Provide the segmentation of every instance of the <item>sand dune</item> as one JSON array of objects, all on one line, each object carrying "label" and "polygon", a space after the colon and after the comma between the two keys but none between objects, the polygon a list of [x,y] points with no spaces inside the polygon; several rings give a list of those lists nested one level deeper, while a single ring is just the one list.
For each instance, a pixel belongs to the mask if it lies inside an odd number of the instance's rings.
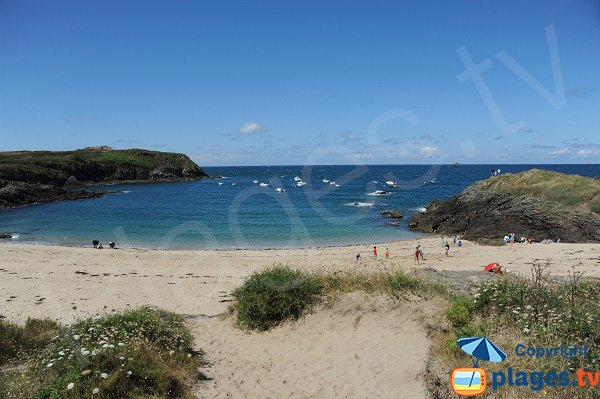
[{"label": "sand dune", "polygon": [[424,302],[414,303],[392,301],[382,297],[370,297],[355,292],[339,299],[330,307],[322,307],[296,323],[284,325],[266,333],[246,333],[232,327],[232,319],[203,319],[193,323],[197,345],[205,349],[210,365],[204,371],[211,380],[200,385],[198,392],[200,397],[225,398],[426,398],[422,380],[430,343],[419,319],[432,311],[432,305]]}]

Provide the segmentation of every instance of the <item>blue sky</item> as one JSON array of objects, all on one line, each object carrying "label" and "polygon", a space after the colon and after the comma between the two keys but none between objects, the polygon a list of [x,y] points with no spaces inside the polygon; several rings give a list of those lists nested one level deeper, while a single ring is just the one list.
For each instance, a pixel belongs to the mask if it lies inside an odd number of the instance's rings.
[{"label": "blue sky", "polygon": [[[202,165],[328,164],[377,163],[600,163],[600,3],[594,0],[554,1],[422,1],[418,2],[356,1],[99,1],[12,1],[0,1],[0,150],[37,149],[72,149],[95,145],[184,152]],[[481,72],[467,71],[465,55]]]}]

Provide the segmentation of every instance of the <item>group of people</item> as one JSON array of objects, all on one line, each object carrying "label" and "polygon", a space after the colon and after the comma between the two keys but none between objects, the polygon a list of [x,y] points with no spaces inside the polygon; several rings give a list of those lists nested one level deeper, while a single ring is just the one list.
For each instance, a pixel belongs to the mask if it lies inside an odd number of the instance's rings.
[{"label": "group of people", "polygon": [[[374,246],[373,249],[373,256],[376,261],[378,258],[378,251],[376,246]],[[386,247],[385,252],[385,259],[389,259],[390,257],[389,247]],[[361,254],[357,252],[356,257],[356,262],[359,263],[361,258]]]},{"label": "group of people", "polygon": [[[518,242],[524,244],[532,244],[536,242],[535,238],[523,236],[517,241],[515,233],[511,233],[508,235],[504,236],[503,241],[506,244],[512,245],[516,242]],[[540,241],[544,244],[559,243],[561,242],[560,238],[553,240],[549,238]]]},{"label": "group of people", "polygon": [[[424,260],[424,251],[422,245],[418,244],[415,251],[414,256],[414,264],[420,264],[420,260]],[[449,258],[450,244],[442,235],[441,240],[441,244],[444,249],[445,256]],[[462,242],[456,234],[453,239],[453,243],[458,247],[462,247]]]},{"label": "group of people", "polygon": [[[414,261],[415,265],[419,265],[421,260],[425,260],[425,255],[423,247],[419,244],[416,247],[414,254]],[[504,275],[506,272],[498,262],[496,262],[487,266],[486,270],[495,274]],[[450,243],[442,235],[441,242],[446,257],[449,257]],[[453,244],[458,247],[462,247],[462,242],[456,234],[453,238]],[[509,234],[511,235],[505,237],[505,242],[514,242],[514,233]],[[376,261],[378,258],[378,253],[377,246],[373,246],[373,257]],[[389,259],[390,257],[389,247],[385,247],[385,259]],[[361,253],[356,253],[356,263],[358,264],[361,259]],[[558,239],[557,242],[561,242]]]},{"label": "group of people", "polygon": [[[102,244],[99,240],[93,240],[92,242],[94,250],[95,249],[104,249],[103,245]],[[110,249],[117,249],[116,244],[115,242],[111,241],[108,243]]]}]

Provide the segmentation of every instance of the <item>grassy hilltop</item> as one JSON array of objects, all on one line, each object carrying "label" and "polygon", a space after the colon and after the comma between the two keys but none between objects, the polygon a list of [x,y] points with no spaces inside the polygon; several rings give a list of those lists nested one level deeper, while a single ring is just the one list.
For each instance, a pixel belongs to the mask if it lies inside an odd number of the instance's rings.
[{"label": "grassy hilltop", "polygon": [[45,151],[28,151],[0,152],[0,209],[9,207],[41,202],[92,197],[100,194],[83,191],[74,191],[68,189],[95,184],[107,184],[126,181],[171,181],[189,179],[198,179],[207,177],[204,171],[184,154],[151,151],[140,149],[114,150],[109,147],[94,147],[80,150],[55,152]]}]

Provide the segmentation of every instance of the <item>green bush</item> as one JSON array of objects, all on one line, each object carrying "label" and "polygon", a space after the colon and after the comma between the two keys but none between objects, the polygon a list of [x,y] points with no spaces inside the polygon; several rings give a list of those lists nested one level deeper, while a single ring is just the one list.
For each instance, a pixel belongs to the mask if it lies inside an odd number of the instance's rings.
[{"label": "green bush", "polygon": [[472,301],[468,298],[464,296],[460,295],[455,295],[450,298],[450,307],[446,311],[446,317],[453,327],[458,328],[464,327],[471,321],[470,310],[472,307]]},{"label": "green bush", "polygon": [[55,338],[45,348],[41,348],[19,366],[25,370],[18,373],[0,373],[0,384],[5,385],[4,391],[7,397],[18,399],[24,398],[45,399],[106,398],[191,398],[190,388],[197,374],[198,359],[192,356],[191,347],[193,338],[179,315],[153,308],[145,307],[120,314],[87,319],[68,328],[63,327]]},{"label": "green bush", "polygon": [[304,272],[293,270],[287,267],[279,266],[253,274],[245,283],[234,291],[233,295],[236,301],[237,318],[239,325],[251,329],[265,331],[288,319],[296,320],[307,310],[317,302],[322,291],[323,285],[317,277]]}]

